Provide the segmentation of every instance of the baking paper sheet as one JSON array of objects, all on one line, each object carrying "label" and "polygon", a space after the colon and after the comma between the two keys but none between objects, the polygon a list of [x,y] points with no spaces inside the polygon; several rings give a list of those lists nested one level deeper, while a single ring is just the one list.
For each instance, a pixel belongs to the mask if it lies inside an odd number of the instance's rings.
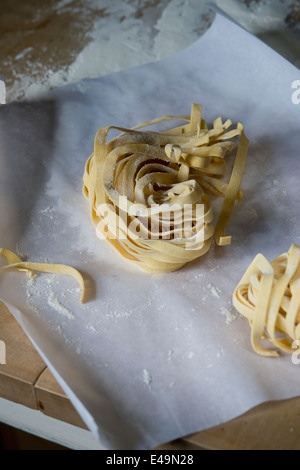
[{"label": "baking paper sheet", "polygon": [[6,93],[5,84],[4,82],[0,80],[0,105],[3,104],[5,104],[6,98]]},{"label": "baking paper sheet", "polygon": [[[89,283],[89,301],[81,306],[77,282],[65,276],[41,274],[30,280],[25,273],[8,272],[0,275],[0,294],[29,336],[89,427],[107,449],[148,449],[182,436],[202,430],[233,418],[264,401],[290,398],[299,394],[299,366],[292,363],[291,356],[283,356],[278,359],[259,357],[251,350],[249,322],[237,314],[231,303],[233,289],[256,254],[261,251],[270,260],[287,251],[292,243],[299,243],[299,139],[300,107],[292,103],[292,82],[299,78],[299,71],[257,39],[219,13],[209,31],[191,46],[172,58],[55,90],[37,101],[8,104],[0,108],[0,218],[1,222],[0,245],[19,252],[31,261],[69,264],[82,271]],[[85,161],[92,152],[94,135],[100,126],[113,125],[129,127],[164,114],[189,114],[192,102],[202,103],[204,118],[210,123],[219,116],[243,123],[251,144],[242,187],[245,197],[236,205],[227,233],[232,235],[232,245],[225,247],[212,246],[210,252],[198,261],[174,273],[159,276],[146,274],[126,262],[104,241],[98,239],[90,220],[88,204],[81,192]]]}]

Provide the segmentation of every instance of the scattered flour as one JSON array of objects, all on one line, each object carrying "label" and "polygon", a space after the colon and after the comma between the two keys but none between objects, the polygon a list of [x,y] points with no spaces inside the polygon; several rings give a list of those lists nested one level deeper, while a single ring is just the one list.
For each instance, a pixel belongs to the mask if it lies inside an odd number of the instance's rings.
[{"label": "scattered flour", "polygon": [[33,277],[28,279],[26,283],[27,295],[27,299],[30,299],[32,297],[34,290],[34,288],[36,280],[34,276]]},{"label": "scattered flour", "polygon": [[[36,49],[29,46],[24,49],[21,41],[17,52],[13,49],[2,62],[2,73],[11,77],[12,83],[8,91],[10,100],[22,97],[29,98],[49,89],[71,83],[76,83],[86,78],[94,78],[133,66],[155,61],[179,52],[199,38],[209,27],[215,14],[207,9],[207,0],[161,0],[161,2],[146,0],[74,0],[62,0],[54,2],[37,2],[31,25],[27,17],[30,34],[39,34],[40,25],[47,29],[47,23],[36,24],[45,19],[44,12],[45,7],[52,10],[48,21],[57,26],[61,24],[59,15],[66,15],[65,25],[72,34],[73,29],[80,40],[78,45],[74,37],[74,46],[66,45],[66,53],[61,55],[59,37],[48,47],[47,41],[38,48],[40,60],[34,60]],[[299,50],[290,37],[291,32],[300,25],[296,19],[292,28],[287,20],[297,18],[298,0],[214,0],[214,3],[250,32],[257,35],[299,67]],[[85,84],[79,91],[85,93]]]},{"label": "scattered flour", "polygon": [[143,381],[146,385],[150,386],[152,382],[152,377],[150,371],[146,369],[144,369],[143,372]]},{"label": "scattered flour", "polygon": [[63,334],[62,329],[60,325],[58,325],[56,329],[56,332],[57,330],[59,334],[62,335]]},{"label": "scattered flour", "polygon": [[56,329],[56,330],[64,340],[65,344],[70,344],[71,342],[69,338],[67,337],[63,331],[61,326],[59,325]]},{"label": "scattered flour", "polygon": [[52,291],[48,297],[48,305],[55,309],[57,312],[72,320],[76,318],[75,317],[73,313],[67,308],[63,305],[61,303],[55,296],[53,292]]},{"label": "scattered flour", "polygon": [[25,58],[23,57],[34,49],[32,47],[28,47],[26,48],[21,52],[15,56],[15,60],[19,60]]},{"label": "scattered flour", "polygon": [[225,354],[224,351],[223,347],[217,352],[216,357],[219,358]]},{"label": "scattered flour", "polygon": [[238,315],[228,310],[227,308],[223,307],[222,307],[220,311],[220,312],[224,317],[225,315],[226,321],[225,319],[226,325],[232,324],[231,323],[238,318]]},{"label": "scattered flour", "polygon": [[189,352],[187,356],[189,359],[193,359],[191,358],[195,357],[195,352]]},{"label": "scattered flour", "polygon": [[37,289],[36,284],[36,283],[38,276],[37,274],[34,274],[34,276],[30,278],[28,278],[26,282],[27,296],[28,301],[34,294],[39,295],[40,295],[40,291]]},{"label": "scattered flour", "polygon": [[97,332],[96,328],[91,324],[90,323],[86,325],[86,329],[94,332]]},{"label": "scattered flour", "polygon": [[204,273],[202,272],[198,272],[200,273],[195,274],[194,279],[197,280],[203,277],[204,275]]},{"label": "scattered flour", "polygon": [[112,319],[126,318],[130,317],[133,313],[133,310],[129,310],[121,312],[119,312],[115,310],[116,311],[114,311],[110,313],[106,314],[106,317]]},{"label": "scattered flour", "polygon": [[51,274],[47,277],[46,281],[48,284],[52,284],[56,279],[56,274]]},{"label": "scattered flour", "polygon": [[167,358],[169,362],[173,357],[174,355],[174,351],[173,350],[169,350],[168,353],[168,355]]},{"label": "scattered flour", "polygon": [[210,290],[211,294],[217,298],[221,297],[220,296],[221,290],[219,288],[212,286],[209,282],[208,287]]},{"label": "scattered flour", "polygon": [[54,218],[53,213],[56,209],[54,207],[50,207],[50,206],[40,211],[41,214],[46,215],[51,219],[53,219]]},{"label": "scattered flour", "polygon": [[212,272],[216,270],[217,269],[219,269],[219,266],[215,266],[209,270],[211,271],[209,272]]},{"label": "scattered flour", "polygon": [[75,85],[75,89],[76,89],[83,94],[87,94],[85,93],[89,90],[89,86],[84,82],[79,82]]}]

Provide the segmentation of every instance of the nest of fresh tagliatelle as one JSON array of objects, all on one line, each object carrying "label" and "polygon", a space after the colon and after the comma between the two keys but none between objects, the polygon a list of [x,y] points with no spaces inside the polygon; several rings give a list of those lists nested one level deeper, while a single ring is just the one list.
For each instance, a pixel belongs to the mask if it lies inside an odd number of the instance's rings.
[{"label": "nest of fresh tagliatelle", "polygon": [[[271,263],[260,252],[253,260],[235,289],[233,295],[233,304],[239,313],[248,319],[251,327],[251,343],[254,350],[258,355],[277,357],[282,352],[298,355],[300,342],[300,246],[292,244],[288,252],[282,254]],[[263,342],[273,346],[272,348],[266,347]]]},{"label": "nest of fresh tagliatelle", "polygon": [[[217,245],[227,245],[231,243],[231,237],[225,235],[226,226],[230,219],[235,202],[241,197],[240,185],[246,161],[249,142],[245,135],[243,125],[239,123],[236,127],[232,128],[232,122],[228,119],[224,123],[220,117],[215,120],[210,129],[202,117],[202,107],[198,104],[192,104],[191,115],[164,116],[128,129],[112,126],[100,128],[95,137],[94,152],[85,165],[83,192],[89,201],[92,220],[99,238],[109,241],[123,257],[137,264],[142,270],[152,273],[164,273],[174,271],[205,254],[210,248],[214,235]],[[162,132],[155,132],[143,129],[166,121],[185,121],[185,124]],[[224,198],[219,217],[214,228],[212,224],[213,218],[211,203],[211,196],[219,196]],[[223,181],[228,166],[226,156],[231,153],[236,146],[235,139],[239,139],[229,182]],[[107,142],[108,133],[112,129],[120,131],[119,136]]]}]

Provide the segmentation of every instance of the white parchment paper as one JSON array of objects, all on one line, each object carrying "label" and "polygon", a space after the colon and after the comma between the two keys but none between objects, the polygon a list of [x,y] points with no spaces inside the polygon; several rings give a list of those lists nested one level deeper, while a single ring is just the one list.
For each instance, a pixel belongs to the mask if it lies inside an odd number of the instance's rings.
[{"label": "white parchment paper", "polygon": [[[30,281],[24,273],[10,272],[0,276],[0,294],[34,343],[87,424],[107,449],[147,449],[179,437],[202,430],[233,418],[263,401],[290,398],[299,394],[299,366],[293,364],[289,355],[276,359],[259,357],[251,349],[248,321],[238,316],[231,303],[233,289],[256,254],[261,251],[271,260],[299,241],[300,107],[292,103],[292,82],[299,77],[299,71],[257,39],[218,13],[215,21],[207,33],[186,50],[169,59],[58,89],[33,102],[11,103],[0,108],[0,218],[1,222],[0,245],[19,252],[32,261],[70,264],[82,271],[89,281],[89,302],[81,306],[77,283],[69,277],[44,274],[37,275]],[[99,127],[109,125],[129,127],[148,119],[167,114],[189,114],[192,102],[203,104],[204,118],[210,123],[219,116],[243,123],[251,144],[243,182],[244,198],[236,206],[227,232],[232,235],[232,245],[225,247],[212,247],[209,253],[198,261],[177,272],[160,276],[145,274],[126,262],[105,242],[98,239],[90,220],[88,204],[81,192],[84,163],[93,150],[93,138]]]}]

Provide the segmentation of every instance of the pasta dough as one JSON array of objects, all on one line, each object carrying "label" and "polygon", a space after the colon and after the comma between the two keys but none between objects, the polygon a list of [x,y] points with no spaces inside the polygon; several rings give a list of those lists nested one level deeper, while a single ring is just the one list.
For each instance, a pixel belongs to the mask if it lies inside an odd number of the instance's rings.
[{"label": "pasta dough", "polygon": [[41,263],[25,262],[20,259],[15,253],[9,250],[1,248],[0,250],[0,254],[8,263],[7,265],[0,267],[0,271],[12,268],[27,272],[31,278],[33,276],[35,271],[58,274],[63,274],[71,276],[75,278],[79,284],[82,292],[80,300],[82,304],[85,300],[85,283],[81,273],[72,267],[66,265],[58,264]]},{"label": "pasta dough", "polygon": [[[164,116],[128,129],[111,126],[99,129],[95,137],[94,152],[87,161],[83,179],[83,193],[89,201],[92,221],[96,228],[98,236],[109,241],[123,257],[135,263],[146,272],[159,273],[174,271],[205,254],[209,250],[214,232],[216,243],[220,245],[228,245],[232,238],[224,234],[235,203],[243,195],[239,189],[246,160],[249,142],[245,135],[243,126],[239,123],[236,128],[229,130],[232,124],[230,120],[223,122],[221,118],[216,119],[209,130],[203,117],[201,105],[193,104],[190,116]],[[226,161],[225,156],[232,151],[235,145],[233,139],[239,135],[239,143],[230,179],[228,184],[220,179],[225,175]],[[159,133],[140,129],[166,121],[187,120],[186,124]],[[214,231],[212,224],[213,219],[210,199],[211,195],[224,197],[223,206]],[[112,128],[122,133],[107,143],[107,135]],[[190,230],[182,228],[187,223]],[[188,205],[189,211],[184,213]]]},{"label": "pasta dough", "polygon": [[[290,353],[295,352],[295,345],[300,338],[300,246],[293,244],[288,252],[283,254],[270,263],[261,253],[257,255],[234,290],[233,297],[233,304],[238,311],[249,320],[251,327],[251,341],[253,349],[259,354],[265,356],[279,356],[278,350]],[[262,344],[262,339],[266,340],[278,349],[273,349],[265,348]]]}]

